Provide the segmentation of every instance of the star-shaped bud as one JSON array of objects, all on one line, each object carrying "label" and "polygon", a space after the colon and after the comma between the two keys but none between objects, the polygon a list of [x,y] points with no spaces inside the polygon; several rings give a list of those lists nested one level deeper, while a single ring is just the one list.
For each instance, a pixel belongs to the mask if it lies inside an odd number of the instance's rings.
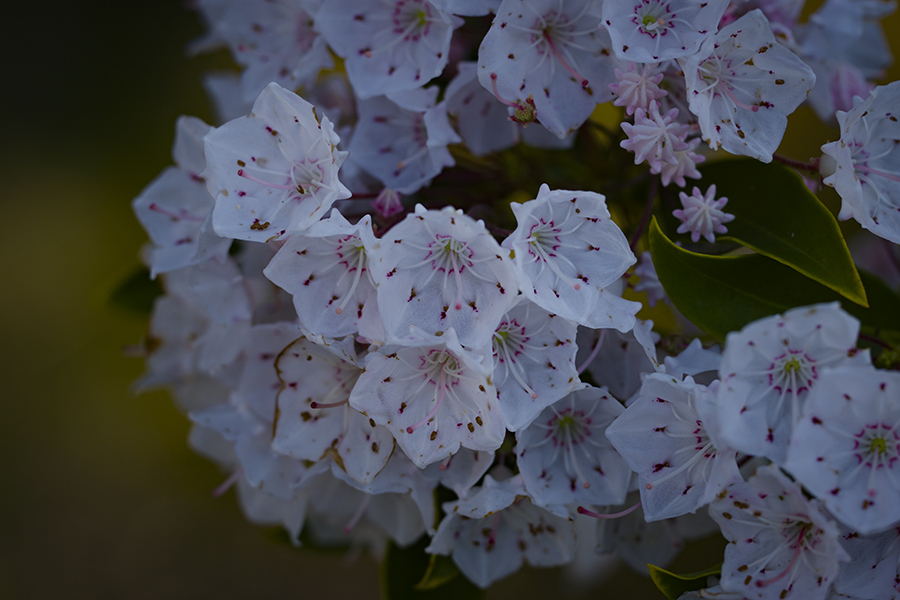
[{"label": "star-shaped bud", "polygon": [[900,493],[900,407],[896,401],[900,388],[900,373],[861,366],[826,370],[808,396],[800,419],[793,433],[784,468],[790,472],[812,493],[819,497],[832,514],[843,523],[862,534],[870,534],[897,524],[900,519],[900,504],[896,501]]},{"label": "star-shaped bud", "polygon": [[335,150],[339,139],[327,117],[317,115],[314,107],[298,96],[272,82],[259,96],[249,116],[230,121],[205,137],[207,163],[208,187],[217,200],[213,213],[213,224],[217,233],[225,237],[262,242],[306,229],[327,213],[334,201],[350,197],[350,191],[338,180],[337,173],[348,153]]},{"label": "star-shaped bud", "polygon": [[381,239],[370,267],[377,286],[378,305],[388,339],[403,337],[409,334],[412,325],[431,334],[438,334],[453,327],[461,343],[469,348],[480,349],[489,344],[502,317],[516,301],[517,280],[507,256],[483,225],[451,207],[438,211],[430,211],[417,204],[415,211],[385,234]]},{"label": "star-shaped bud", "polygon": [[679,164],[674,152],[687,150],[688,146],[683,140],[689,126],[676,122],[679,110],[675,107],[662,115],[659,110],[659,103],[655,100],[650,100],[648,111],[638,107],[635,113],[634,125],[624,121],[621,125],[629,139],[620,141],[620,147],[635,153],[635,164],[640,164],[646,160],[653,173],[660,173],[663,163],[674,165]]},{"label": "star-shaped bud", "polygon": [[502,443],[505,430],[497,405],[495,388],[491,382],[489,367],[484,365],[482,357],[462,348],[452,328],[435,337],[417,331],[402,342],[404,346],[385,346],[369,355],[365,368],[350,396],[350,405],[390,431],[408,457],[419,467],[443,460],[457,452],[461,445],[472,450],[495,451]]},{"label": "star-shaped bud", "polygon": [[667,186],[673,181],[680,187],[686,187],[685,177],[699,179],[703,177],[695,165],[705,161],[705,157],[695,152],[700,142],[700,138],[695,138],[686,142],[688,146],[683,149],[674,151],[674,157],[678,164],[672,164],[664,161],[661,165],[660,173],[663,186]]},{"label": "star-shaped bud", "polygon": [[524,203],[511,205],[517,220],[517,229],[503,242],[503,246],[513,252],[516,265],[520,274],[520,288],[528,298],[549,312],[591,328],[615,328],[624,333],[634,326],[634,316],[640,305],[622,299],[606,288],[617,282],[635,260],[624,234],[612,220],[602,195],[584,191],[552,190],[544,183],[536,199]]},{"label": "star-shaped bud", "polygon": [[617,82],[609,86],[617,97],[613,105],[625,107],[627,116],[633,115],[638,108],[648,110],[650,101],[660,98],[668,94],[666,90],[660,88],[659,84],[665,75],[657,71],[658,64],[648,64],[639,69],[635,62],[629,62],[627,71],[623,72],[618,68],[614,70]]},{"label": "star-shaped bud", "polygon": [[722,234],[727,233],[727,228],[723,225],[735,219],[734,215],[727,213],[722,210],[729,199],[723,197],[716,199],[716,187],[713,183],[708,189],[705,195],[695,186],[690,197],[684,192],[679,193],[683,208],[673,211],[673,215],[683,223],[677,228],[677,233],[686,233],[690,232],[692,241],[697,243],[701,236],[711,243],[715,242],[715,233]]}]

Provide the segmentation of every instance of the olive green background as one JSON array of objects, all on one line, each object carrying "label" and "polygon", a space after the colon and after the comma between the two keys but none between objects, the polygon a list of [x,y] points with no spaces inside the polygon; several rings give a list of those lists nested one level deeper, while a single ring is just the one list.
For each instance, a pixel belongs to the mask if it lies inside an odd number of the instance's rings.
[{"label": "olive green background", "polygon": [[[232,493],[215,500],[210,491],[225,478],[214,465],[191,453],[186,444],[188,425],[163,392],[134,396],[128,386],[143,370],[142,360],[127,357],[122,348],[139,343],[147,325],[144,317],[107,306],[108,292],[138,264],[138,251],[146,238],[129,209],[131,199],[169,163],[175,119],[182,113],[212,119],[199,82],[205,69],[229,64],[224,54],[187,60],[183,45],[202,31],[195,16],[176,1],[52,1],[6,6],[0,16],[2,55],[2,143],[0,147],[0,200],[5,218],[0,236],[3,261],[0,295],[0,524],[0,599],[11,598],[343,598],[378,598],[377,564],[366,556],[351,563],[339,556],[294,549],[273,541],[271,534],[244,521]],[[562,588],[557,570],[527,570],[494,586],[488,598],[602,597],[600,592]],[[785,153],[798,158],[810,156],[834,133],[810,128],[816,119],[803,111],[791,123],[792,144]],[[624,570],[612,578],[602,595],[659,598],[649,581]],[[672,568],[691,572],[718,560],[695,549]],[[895,14],[885,25],[896,32],[900,21]]]}]

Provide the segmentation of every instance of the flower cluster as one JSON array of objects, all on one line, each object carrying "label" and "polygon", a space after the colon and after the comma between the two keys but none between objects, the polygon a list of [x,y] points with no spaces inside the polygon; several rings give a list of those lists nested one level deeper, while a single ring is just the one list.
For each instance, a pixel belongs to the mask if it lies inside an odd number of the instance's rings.
[{"label": "flower cluster", "polygon": [[[380,554],[389,540],[403,547],[428,534],[430,554],[449,555],[465,576],[483,588],[521,567],[562,565],[576,561],[576,533],[596,527],[597,547],[635,565],[668,563],[685,540],[719,529],[729,541],[719,583],[697,594],[758,598],[820,598],[849,593],[872,600],[897,597],[900,502],[900,377],[874,367],[867,351],[857,348],[860,323],[834,303],[797,308],[732,331],[722,349],[654,330],[653,321],[637,319],[642,290],[653,304],[666,297],[648,253],[632,268],[660,186],[670,194],[702,176],[697,166],[718,150],[771,162],[792,112],[825,80],[843,137],[823,148],[822,173],[844,198],[843,216],[852,216],[873,232],[900,244],[897,84],[874,88],[879,62],[863,50],[881,2],[830,1],[805,24],[796,23],[802,2],[531,0],[198,0],[210,32],[194,49],[226,45],[243,70],[240,76],[214,75],[205,82],[224,121],[215,128],[188,116],[178,122],[173,165],[134,199],[134,210],[151,238],[143,259],[166,291],[154,304],[142,388],[167,386],[193,423],[190,444],[231,473],[218,494],[234,485],[250,521],[285,526],[294,542],[362,545]],[[482,176],[521,143],[530,157],[602,146],[616,166],[608,182],[501,189],[514,181]],[[712,185],[681,196],[678,233],[713,242],[734,219]],[[850,13],[859,21],[854,45],[836,47],[818,41]],[[638,220],[623,189],[644,190],[651,177],[649,202]],[[599,104],[618,108],[614,126],[597,116]],[[874,89],[868,99],[846,107],[844,95]]]}]

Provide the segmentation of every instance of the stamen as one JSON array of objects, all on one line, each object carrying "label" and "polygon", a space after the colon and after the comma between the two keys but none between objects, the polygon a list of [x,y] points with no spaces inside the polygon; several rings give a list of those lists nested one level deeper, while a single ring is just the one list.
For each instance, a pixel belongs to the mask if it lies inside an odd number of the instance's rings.
[{"label": "stamen", "polygon": [[589,85],[589,81],[578,73],[565,59],[559,51],[546,30],[544,30],[543,35],[551,51],[561,64],[566,71],[579,81],[581,86],[585,88]]},{"label": "stamen", "polygon": [[577,368],[577,374],[580,375],[591,363],[597,356],[602,345],[604,340],[606,331],[605,329],[601,329],[601,332],[590,354],[586,359],[581,366]]},{"label": "stamen", "polygon": [[238,176],[242,177],[254,182],[271,188],[285,190],[292,190],[296,189],[303,193],[302,187],[288,184],[275,184],[267,182],[246,173],[242,168],[237,171]]},{"label": "stamen", "polygon": [[524,107],[514,102],[507,101],[501,96],[500,96],[496,80],[497,80],[497,73],[491,73],[492,90],[494,95],[499,101],[505,105],[513,107],[520,110],[524,110]]},{"label": "stamen", "polygon": [[441,405],[445,394],[446,388],[445,372],[442,365],[439,382],[439,390],[437,399],[435,405],[423,419],[411,426],[407,427],[407,433],[411,434],[419,427],[432,419]]},{"label": "stamen", "polygon": [[214,498],[218,498],[225,494],[238,480],[243,473],[243,467],[238,467],[226,480],[212,491],[212,495]]},{"label": "stamen", "polygon": [[627,515],[636,510],[641,506],[641,502],[639,500],[635,505],[617,513],[607,514],[598,513],[589,510],[581,506],[577,506],[577,513],[582,514],[599,519],[606,519],[604,520],[620,518]]},{"label": "stamen", "polygon": [[345,399],[340,401],[332,403],[320,403],[314,401],[310,403],[310,407],[314,409],[324,409],[337,407],[342,405],[347,404],[349,399]]},{"label": "stamen", "polygon": [[874,174],[896,182],[900,182],[900,176],[899,176],[882,171],[870,168],[866,166],[854,165],[854,169],[858,171],[862,171],[868,173]]},{"label": "stamen", "polygon": [[800,556],[801,552],[803,538],[809,526],[804,526],[801,530],[797,540],[797,543],[792,557],[789,563],[781,573],[769,579],[756,581],[756,587],[765,587],[782,579],[792,570]]},{"label": "stamen", "polygon": [[358,257],[355,276],[350,289],[346,294],[343,300],[339,306],[335,311],[336,314],[341,315],[347,303],[354,295],[360,280],[361,274],[364,268],[365,256],[365,251],[360,249],[358,252]]},{"label": "stamen", "polygon": [[748,105],[738,100],[728,86],[720,79],[719,83],[717,87],[721,89],[728,98],[737,106],[744,109],[749,110],[754,113],[759,111],[759,105]]},{"label": "stamen", "polygon": [[148,208],[152,211],[160,213],[170,217],[175,220],[179,220],[194,221],[198,222],[205,221],[205,218],[193,215],[187,212],[186,209],[181,209],[176,213],[159,206],[157,203],[151,203]]},{"label": "stamen", "polygon": [[343,529],[344,534],[349,534],[362,517],[373,495],[366,494],[360,504],[355,513],[351,518],[351,519]]}]

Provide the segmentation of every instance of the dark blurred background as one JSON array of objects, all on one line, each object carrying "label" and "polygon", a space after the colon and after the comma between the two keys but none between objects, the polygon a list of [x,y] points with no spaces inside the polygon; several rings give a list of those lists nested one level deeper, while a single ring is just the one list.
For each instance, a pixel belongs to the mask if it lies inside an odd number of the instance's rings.
[{"label": "dark blurred background", "polygon": [[[186,444],[188,423],[162,392],[133,396],[128,387],[144,368],[141,360],[127,357],[122,348],[141,341],[147,317],[108,306],[108,293],[138,265],[138,252],[146,237],[131,213],[130,200],[169,163],[175,120],[180,113],[213,119],[199,80],[205,70],[230,64],[225,54],[186,59],[182,48],[202,31],[198,19],[178,1],[53,1],[6,3],[0,16],[2,55],[2,125],[0,201],[8,220],[0,238],[4,266],[0,302],[2,401],[0,405],[0,598],[262,598],[378,598],[377,564],[367,556],[350,563],[340,556],[295,549],[273,540],[272,533],[244,521],[232,492],[216,500],[210,493],[225,478],[213,464],[191,453]],[[572,598],[599,597],[599,590],[561,591],[559,571],[527,570],[496,585],[487,597],[542,598],[563,593]],[[817,121],[805,110],[791,120],[789,155],[805,159],[835,132],[807,129]],[[635,598],[661,598],[648,581],[623,569],[602,593]],[[690,572],[714,563],[701,548],[690,548],[672,570]],[[884,23],[888,32],[899,30],[897,15]]]}]

